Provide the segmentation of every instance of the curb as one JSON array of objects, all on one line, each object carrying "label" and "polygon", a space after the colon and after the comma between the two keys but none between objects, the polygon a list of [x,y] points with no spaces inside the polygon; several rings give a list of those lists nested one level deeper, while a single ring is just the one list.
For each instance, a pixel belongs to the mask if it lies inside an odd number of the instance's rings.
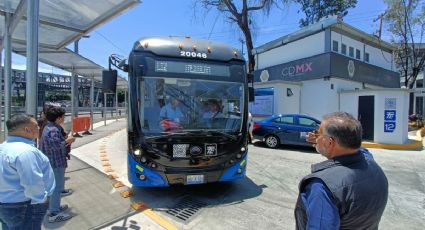
[{"label": "curb", "polygon": [[367,148],[377,148],[395,150],[416,150],[421,149],[423,148],[422,135],[421,137],[420,132],[418,129],[418,132],[416,134],[416,140],[409,140],[409,143],[405,144],[385,144],[369,142],[362,142],[362,145],[360,146]]}]

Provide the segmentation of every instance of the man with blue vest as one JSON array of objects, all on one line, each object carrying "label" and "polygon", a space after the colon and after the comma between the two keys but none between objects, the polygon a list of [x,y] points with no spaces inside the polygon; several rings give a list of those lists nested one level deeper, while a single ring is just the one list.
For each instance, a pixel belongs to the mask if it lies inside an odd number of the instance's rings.
[{"label": "man with blue vest", "polygon": [[299,194],[295,209],[296,229],[377,229],[388,199],[388,182],[384,173],[373,158],[362,153],[367,150],[361,149],[362,126],[359,121],[349,114],[344,112],[336,112],[325,116],[317,132],[309,133],[307,140],[315,144],[316,151],[325,156],[328,160],[312,165],[310,174],[304,177],[299,184]]}]

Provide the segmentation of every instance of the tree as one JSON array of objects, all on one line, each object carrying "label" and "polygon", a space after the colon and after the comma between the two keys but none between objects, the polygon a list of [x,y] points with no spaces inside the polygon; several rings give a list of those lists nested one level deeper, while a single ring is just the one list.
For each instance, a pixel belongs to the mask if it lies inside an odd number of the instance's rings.
[{"label": "tree", "polygon": [[212,9],[215,9],[224,14],[224,16],[228,19],[230,23],[235,23],[239,27],[245,38],[245,42],[247,50],[248,62],[248,72],[253,73],[255,65],[255,61],[253,51],[252,28],[253,12],[262,10],[265,15],[269,14],[272,7],[274,6],[278,6],[279,3],[286,3],[286,0],[240,0],[236,1],[230,0],[194,0],[195,4],[195,9],[197,9],[196,5],[199,4],[208,11]]},{"label": "tree", "polygon": [[338,15],[342,17],[348,14],[347,9],[356,7],[357,0],[293,0],[297,3],[301,4],[301,11],[305,13],[306,17],[304,19],[300,19],[300,27],[304,27],[315,23],[319,21],[319,20],[328,16]]},{"label": "tree", "polygon": [[391,41],[398,47],[395,51],[395,61],[405,82],[405,87],[410,89],[413,88],[414,84],[419,73],[423,70],[425,61],[425,44],[422,43],[423,36],[425,31],[425,3],[420,0],[384,0],[388,7],[384,19],[387,24],[389,31],[392,35]]}]

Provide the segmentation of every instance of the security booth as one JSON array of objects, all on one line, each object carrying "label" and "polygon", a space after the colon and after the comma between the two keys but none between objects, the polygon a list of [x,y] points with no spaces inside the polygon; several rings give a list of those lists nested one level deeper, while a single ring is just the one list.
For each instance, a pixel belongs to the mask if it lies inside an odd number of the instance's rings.
[{"label": "security booth", "polygon": [[408,143],[408,116],[409,96],[410,90],[404,89],[390,89],[373,89],[357,90],[341,91],[339,94],[339,110],[347,112],[357,117],[361,122],[363,129],[363,139],[377,143],[388,144],[404,144]]}]

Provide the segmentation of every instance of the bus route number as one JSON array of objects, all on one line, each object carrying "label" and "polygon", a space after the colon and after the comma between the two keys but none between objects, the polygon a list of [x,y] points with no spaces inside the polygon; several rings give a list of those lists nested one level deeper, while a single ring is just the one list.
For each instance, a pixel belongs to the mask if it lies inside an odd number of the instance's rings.
[{"label": "bus route number", "polygon": [[207,54],[206,53],[198,52],[182,51],[180,51],[180,55],[184,57],[200,58],[206,59],[207,58]]}]

